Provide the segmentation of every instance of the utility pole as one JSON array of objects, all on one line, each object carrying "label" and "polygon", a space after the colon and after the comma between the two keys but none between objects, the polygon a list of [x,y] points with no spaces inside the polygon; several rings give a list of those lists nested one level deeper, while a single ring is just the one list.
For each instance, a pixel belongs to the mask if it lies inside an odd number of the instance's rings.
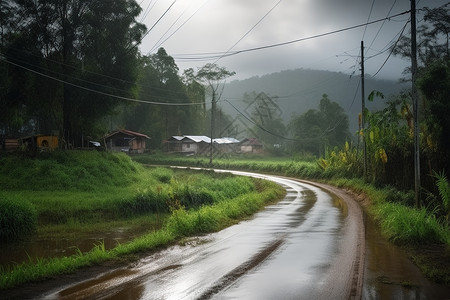
[{"label": "utility pole", "polygon": [[213,159],[213,145],[214,127],[215,107],[216,104],[215,95],[216,94],[214,90],[213,91],[212,96],[212,100],[211,105],[212,103],[211,112],[211,125],[210,150],[210,159],[209,164],[212,165]]},{"label": "utility pole", "polygon": [[415,0],[411,0],[411,55],[412,67],[411,65],[412,73],[412,97],[413,107],[414,129],[414,159],[415,181],[415,205],[418,209],[420,206],[420,191],[421,187],[420,180],[420,160],[419,137],[419,106],[418,95],[416,86],[417,72],[417,53],[416,30],[416,5]]},{"label": "utility pole", "polygon": [[362,133],[363,151],[363,177],[365,181],[367,177],[367,163],[366,154],[367,156],[366,149],[366,143],[365,134],[366,136],[365,127],[365,100],[364,69],[364,43],[365,42],[361,41],[361,87],[362,103],[361,124]]}]

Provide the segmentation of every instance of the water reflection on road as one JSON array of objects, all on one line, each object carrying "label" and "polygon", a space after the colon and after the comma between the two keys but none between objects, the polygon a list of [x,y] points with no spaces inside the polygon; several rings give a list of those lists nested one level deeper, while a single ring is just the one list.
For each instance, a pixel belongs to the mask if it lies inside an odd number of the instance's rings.
[{"label": "water reflection on road", "polygon": [[[283,200],[255,215],[251,220],[245,221],[214,234],[193,238],[184,245],[175,246],[145,258],[133,267],[115,270],[96,278],[50,292],[42,297],[46,299],[258,299],[347,299],[351,298],[376,299],[444,299],[448,289],[430,283],[420,275],[403,254],[380,237],[372,223],[366,222],[366,243],[358,244],[363,229],[357,227],[363,223],[355,222],[345,201],[315,186],[279,177],[251,174],[277,182],[286,188],[287,194]],[[405,278],[414,283],[413,288],[396,284]],[[364,263],[364,248],[366,249],[365,268],[358,267]],[[381,279],[388,277],[390,284]],[[250,175],[242,172],[235,172],[241,175]]]},{"label": "water reflection on road", "polygon": [[195,245],[177,246],[147,258],[131,269],[119,270],[98,278],[46,295],[46,299],[83,299],[87,298],[106,299],[203,299],[211,298],[266,299],[298,299],[300,295],[309,299],[318,298],[329,288],[334,288],[334,295],[347,296],[349,292],[347,286],[329,286],[328,274],[332,267],[333,259],[341,249],[340,237],[345,233],[345,214],[342,209],[343,205],[319,188],[290,180],[270,177],[287,188],[287,196],[275,205],[269,206],[250,220],[241,223],[214,234],[198,238]]}]

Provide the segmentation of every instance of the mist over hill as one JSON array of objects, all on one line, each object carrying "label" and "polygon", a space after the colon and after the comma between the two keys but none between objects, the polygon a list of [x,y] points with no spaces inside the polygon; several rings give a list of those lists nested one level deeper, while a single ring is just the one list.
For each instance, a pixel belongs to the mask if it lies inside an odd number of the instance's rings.
[{"label": "mist over hill", "polygon": [[[311,109],[317,109],[323,94],[327,94],[330,100],[339,104],[349,116],[350,132],[355,133],[358,129],[358,115],[361,110],[361,101],[360,74],[351,76],[343,73],[308,69],[297,69],[295,70],[287,70],[262,76],[257,76],[242,80],[236,80],[226,83],[221,99],[230,101],[233,105],[221,100],[221,107],[225,113],[233,117],[239,114],[236,109],[244,112],[247,105],[242,101],[244,93],[250,93],[254,91],[258,93],[263,92],[272,97],[279,97],[275,101],[280,107],[282,111],[281,117],[286,125],[293,115],[300,115]],[[391,80],[372,79],[370,75],[365,74],[365,83],[366,107],[371,110],[376,110],[384,107],[384,102],[391,96],[408,87],[407,85]],[[366,100],[372,90],[380,91],[386,96],[385,101],[377,98],[373,103]]]}]

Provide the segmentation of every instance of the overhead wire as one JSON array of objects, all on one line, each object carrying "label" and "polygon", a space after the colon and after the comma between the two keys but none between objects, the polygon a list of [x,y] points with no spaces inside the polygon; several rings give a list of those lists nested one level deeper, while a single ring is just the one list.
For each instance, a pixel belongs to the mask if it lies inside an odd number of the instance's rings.
[{"label": "overhead wire", "polygon": [[[209,59],[212,57],[206,55],[210,54],[214,57],[220,57],[221,54],[225,57],[233,56],[238,54],[256,51],[272,48],[283,46],[296,43],[318,38],[351,30],[362,27],[368,25],[377,23],[382,21],[388,19],[400,16],[411,12],[408,10],[388,17],[379,19],[366,23],[352,26],[315,35],[303,38],[296,39],[284,42],[277,43],[261,46],[239,50],[234,51],[229,53],[224,52],[212,53],[203,53],[204,56],[203,59]],[[176,53],[173,57],[179,60],[197,60],[200,58],[192,57],[184,57],[181,55],[190,56],[194,56],[197,54],[177,54],[181,56],[179,56],[178,58]]]},{"label": "overhead wire", "polygon": [[210,1],[211,0],[206,0],[204,3],[196,9],[192,15],[188,18],[173,32],[157,46],[156,45],[147,53],[149,53],[160,47],[169,39],[176,33],[189,21],[194,17],[197,13],[206,3]]},{"label": "overhead wire", "polygon": [[241,115],[247,120],[254,125],[265,132],[277,137],[287,140],[294,141],[299,141],[298,139],[294,139],[280,135],[276,133],[270,131],[259,124],[254,120],[243,113],[230,102],[229,101],[225,99],[224,101],[226,102],[233,108]]},{"label": "overhead wire", "polygon": [[279,0],[266,14],[255,23],[257,24],[255,24],[234,44],[222,55],[218,58],[217,59],[214,63],[216,63],[221,59],[227,55],[236,45],[240,42],[255,28],[274,10],[281,2],[283,0]]},{"label": "overhead wire", "polygon": [[[315,38],[317,38],[353,29],[370,24],[376,23],[384,20],[392,18],[408,13],[410,11],[406,11],[389,17],[369,22],[366,24],[362,24],[349,27],[337,30],[332,31],[325,33],[303,38],[281,43],[274,44],[241,50],[226,54],[226,56],[235,55],[241,53],[258,50],[281,46],[303,41]],[[156,102],[139,100],[123,97],[113,95],[99,91],[98,92],[111,97],[121,98],[127,100],[152,104],[171,105],[163,102]],[[17,66],[41,75],[58,81],[63,81],[53,77],[22,66],[18,64],[14,64]],[[148,34],[164,16],[176,2],[176,0],[166,9],[164,13],[152,27],[145,33]],[[74,83],[64,82],[65,83],[82,88],[95,92],[95,90],[73,84]],[[179,105],[190,105],[192,104],[183,103]],[[218,53],[218,55],[224,55],[223,51],[222,53]],[[275,6],[279,4],[280,0]],[[2,59],[3,60],[12,63],[6,60]],[[173,105],[178,105],[176,103]]]},{"label": "overhead wire", "polygon": [[162,34],[158,41],[155,44],[151,49],[150,52],[152,52],[156,49],[160,48],[161,44],[159,44],[160,42],[164,37],[180,19],[185,13],[186,12],[188,8],[186,8],[176,19],[168,28],[165,32],[166,33]]},{"label": "overhead wire", "polygon": [[[370,19],[370,15],[371,16],[375,1],[376,0],[372,0],[372,2],[368,17],[366,23],[368,23]],[[361,40],[364,40],[365,34],[368,26],[366,25],[364,29],[363,35]]]},{"label": "overhead wire", "polygon": [[98,94],[118,99],[123,100],[142,103],[165,106],[187,106],[200,105],[204,105],[204,102],[190,103],[175,103],[159,102],[143,100],[126,97],[111,94],[107,93],[97,90],[82,86],[48,75],[26,67],[16,63],[10,61],[0,55],[0,60],[10,64],[28,71],[55,81],[75,87],[81,89]]},{"label": "overhead wire", "polygon": [[163,18],[170,10],[176,2],[178,0],[174,0],[170,5],[164,12],[157,20],[152,26],[151,28],[147,30],[137,42],[128,49],[128,51],[130,51],[142,42],[143,39],[148,35],[150,31],[154,29],[154,28]]},{"label": "overhead wire", "polygon": [[380,72],[387,62],[391,56],[396,46],[400,40],[403,35],[403,33],[406,27],[410,21],[407,21],[402,29],[401,33],[400,33],[398,38],[394,45],[393,45],[389,54],[381,66],[375,74],[371,76],[373,78]]},{"label": "overhead wire", "polygon": [[[385,19],[380,26],[372,41],[369,46],[368,49],[371,48],[377,38],[387,19]],[[394,0],[394,1],[386,16],[387,18],[393,9],[395,5],[397,0]]]}]

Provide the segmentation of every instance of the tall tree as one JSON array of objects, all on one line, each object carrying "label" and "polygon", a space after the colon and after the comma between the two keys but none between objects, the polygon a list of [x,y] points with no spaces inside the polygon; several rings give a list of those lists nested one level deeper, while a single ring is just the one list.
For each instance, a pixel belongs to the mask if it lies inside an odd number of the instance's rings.
[{"label": "tall tree", "polygon": [[[216,106],[221,96],[224,86],[224,82],[228,77],[233,76],[236,72],[228,71],[225,67],[220,67],[215,64],[209,63],[199,69],[195,75],[192,70],[188,70],[185,74],[191,74],[196,81],[200,82],[205,85],[206,89],[205,90],[211,94],[211,123],[210,133],[211,139],[215,138],[216,133],[215,128],[215,118]],[[211,140],[210,159],[210,163],[212,163],[212,142]]]},{"label": "tall tree", "polygon": [[309,152],[316,155],[321,155],[327,147],[332,147],[344,144],[350,138],[348,117],[338,103],[331,101],[325,93],[319,103],[319,111],[312,109],[302,115],[292,118],[289,126],[292,136],[297,140],[294,144],[294,151],[305,152]]},{"label": "tall tree", "polygon": [[276,97],[271,97],[263,92],[259,93],[253,92],[244,94],[243,100],[247,105],[244,112],[250,115],[254,123],[253,129],[251,127],[251,132],[256,134],[258,139],[264,143],[266,149],[270,150],[280,146],[285,141],[284,137],[286,134],[286,128],[281,118],[282,111],[275,101]]},{"label": "tall tree", "polygon": [[152,139],[151,143],[152,147],[157,148],[161,147],[161,141],[168,138],[173,135],[192,134],[201,123],[200,119],[194,118],[195,112],[198,108],[198,106],[191,105],[196,99],[189,97],[187,88],[178,74],[178,67],[172,57],[168,55],[164,48],[160,48],[155,54],[141,58],[141,66],[138,97],[145,101],[157,102],[161,104],[150,104],[140,103],[126,109],[125,116],[125,125],[130,129],[144,132],[150,135]]},{"label": "tall tree", "polygon": [[[14,64],[12,68],[21,68],[15,72],[27,73],[30,69],[35,72],[27,75],[24,85],[29,86],[35,92],[26,92],[23,104],[26,108],[45,107],[45,113],[39,118],[49,123],[47,128],[58,129],[67,142],[79,144],[82,134],[95,134],[99,119],[110,113],[119,102],[116,98],[106,95],[130,96],[136,76],[137,46],[146,27],[135,20],[142,8],[133,0],[104,1],[98,0],[89,1],[77,0],[48,1],[42,0],[15,0],[12,5],[17,9],[15,36],[9,42],[5,57],[9,62]],[[33,108],[29,119],[34,119]],[[102,94],[95,93],[87,90],[95,90]]]}]

